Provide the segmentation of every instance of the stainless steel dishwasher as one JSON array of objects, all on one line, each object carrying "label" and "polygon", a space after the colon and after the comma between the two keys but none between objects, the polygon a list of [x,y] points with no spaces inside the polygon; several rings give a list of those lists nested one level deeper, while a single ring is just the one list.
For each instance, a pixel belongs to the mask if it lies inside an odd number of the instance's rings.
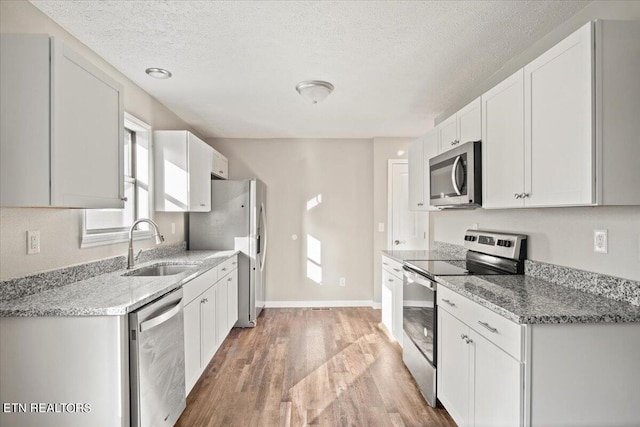
[{"label": "stainless steel dishwasher", "polygon": [[180,288],[156,300],[129,314],[130,344],[131,410],[131,427],[143,427],[173,426],[185,408],[184,321],[183,314],[182,289]]}]

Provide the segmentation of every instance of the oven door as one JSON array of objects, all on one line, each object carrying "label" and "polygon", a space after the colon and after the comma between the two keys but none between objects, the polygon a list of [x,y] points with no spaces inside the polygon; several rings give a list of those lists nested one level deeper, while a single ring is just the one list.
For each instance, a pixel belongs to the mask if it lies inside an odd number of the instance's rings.
[{"label": "oven door", "polygon": [[436,333],[436,313],[435,300],[436,284],[427,278],[405,267],[404,276],[403,303],[403,361],[416,381],[425,399],[431,406],[436,407]]},{"label": "oven door", "polygon": [[430,159],[429,163],[430,183],[430,204],[434,206],[447,207],[455,206],[476,207],[481,205],[481,186],[480,141],[475,142],[469,142]]}]

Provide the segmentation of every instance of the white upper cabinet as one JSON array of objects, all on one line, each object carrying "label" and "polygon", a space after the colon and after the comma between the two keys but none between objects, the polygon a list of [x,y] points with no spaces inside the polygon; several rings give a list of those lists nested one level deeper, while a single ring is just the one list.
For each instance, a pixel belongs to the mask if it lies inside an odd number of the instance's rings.
[{"label": "white upper cabinet", "polygon": [[480,140],[482,135],[481,128],[482,124],[481,109],[481,102],[480,97],[476,99],[442,122],[437,127],[438,132],[439,150],[440,153],[444,152],[459,145],[467,142]]},{"label": "white upper cabinet", "polygon": [[437,129],[433,129],[425,135],[423,142],[423,174],[424,202],[428,210],[437,211],[438,209],[430,204],[430,169],[429,162],[431,158],[439,154],[438,139],[438,134]]},{"label": "white upper cabinet", "polygon": [[436,127],[438,138],[438,152],[442,153],[456,146],[459,142],[457,136],[457,129],[456,114],[448,118],[442,122]]},{"label": "white upper cabinet", "polygon": [[499,208],[524,207],[524,200],[521,196],[524,191],[524,71],[521,69],[482,96],[483,123],[482,128],[483,195],[483,208]]},{"label": "white upper cabinet", "polygon": [[124,208],[124,187],[123,154],[124,132],[123,87],[60,41],[44,35],[3,34],[0,38],[0,89],[1,93],[0,124],[0,206],[96,208]]},{"label": "white upper cabinet", "polygon": [[212,174],[219,178],[224,179],[228,179],[228,159],[223,155],[217,151],[218,150],[213,149],[212,162]]},{"label": "white upper cabinet", "polygon": [[424,168],[423,141],[425,140],[421,137],[413,141],[410,145],[408,151],[408,160],[409,186],[408,190],[409,210],[416,211],[420,211],[427,210],[428,204],[428,200],[425,201],[424,176],[425,173]]},{"label": "white upper cabinet", "polygon": [[211,210],[211,173],[213,148],[188,131],[155,131],[154,136],[155,201],[156,211],[176,211],[207,212]]},{"label": "white upper cabinet", "polygon": [[640,205],[640,168],[636,165],[640,154],[639,134],[640,86],[637,79],[640,74],[640,23],[631,21],[597,21],[588,23],[482,96],[483,207],[494,208],[598,205]]},{"label": "white upper cabinet", "polygon": [[525,115],[525,190],[523,196],[527,206],[585,205],[594,203],[593,108],[593,26],[589,23],[524,67],[525,91],[524,101]]}]

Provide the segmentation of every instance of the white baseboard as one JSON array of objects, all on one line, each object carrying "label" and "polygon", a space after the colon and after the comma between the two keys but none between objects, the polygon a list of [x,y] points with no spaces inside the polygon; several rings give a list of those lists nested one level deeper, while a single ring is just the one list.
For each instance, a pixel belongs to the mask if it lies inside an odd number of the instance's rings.
[{"label": "white baseboard", "polygon": [[374,304],[380,305],[380,303],[375,303],[371,300],[335,300],[331,301],[265,301],[265,308],[309,308],[332,307],[371,307],[376,308]]},{"label": "white baseboard", "polygon": [[377,302],[373,301],[372,304],[372,308],[375,309],[381,309],[381,302]]}]

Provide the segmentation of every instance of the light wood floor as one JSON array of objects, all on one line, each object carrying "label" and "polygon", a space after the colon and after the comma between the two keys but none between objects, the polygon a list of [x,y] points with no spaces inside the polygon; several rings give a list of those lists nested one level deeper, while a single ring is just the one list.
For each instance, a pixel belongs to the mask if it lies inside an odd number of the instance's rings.
[{"label": "light wood floor", "polygon": [[216,426],[307,426],[456,426],[444,409],[433,409],[422,398],[415,383],[403,364],[399,344],[390,341],[380,322],[380,311],[367,308],[333,308],[329,310],[295,309],[265,309],[257,327],[252,329],[234,329],[224,343],[187,399],[187,407],[176,425],[183,427]]}]

